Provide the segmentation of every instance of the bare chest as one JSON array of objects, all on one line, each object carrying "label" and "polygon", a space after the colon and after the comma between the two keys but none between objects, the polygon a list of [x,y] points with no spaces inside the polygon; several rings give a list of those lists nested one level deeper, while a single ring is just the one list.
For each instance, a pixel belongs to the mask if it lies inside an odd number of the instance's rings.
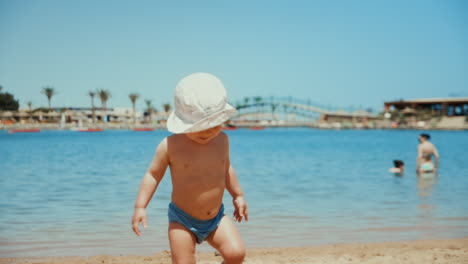
[{"label": "bare chest", "polygon": [[224,182],[227,165],[227,160],[226,149],[216,144],[204,146],[194,148],[190,146],[184,146],[178,149],[177,153],[173,153],[170,162],[170,168],[173,180],[181,184],[188,185],[219,185]]}]

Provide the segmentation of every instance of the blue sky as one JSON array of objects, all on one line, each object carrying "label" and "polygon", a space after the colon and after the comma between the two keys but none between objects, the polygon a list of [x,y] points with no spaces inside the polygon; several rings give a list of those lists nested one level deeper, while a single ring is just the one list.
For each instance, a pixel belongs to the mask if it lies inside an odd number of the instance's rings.
[{"label": "blue sky", "polygon": [[210,72],[220,77],[224,82],[231,100],[241,99],[245,96],[292,96],[339,107],[358,106],[382,109],[383,101],[429,97],[468,96],[468,1],[459,0],[417,1],[228,1],[106,1],[0,0],[0,84],[19,99],[22,108],[30,100],[34,106],[47,106],[46,97],[39,92],[43,86],[52,86],[59,92],[52,100],[52,106],[90,106],[88,91],[103,88],[112,91],[109,107],[130,106],[128,93],[137,92],[141,95],[138,105],[141,110],[144,104],[142,99],[151,99],[159,109],[164,102],[172,102],[174,89],[178,80],[193,72]]}]

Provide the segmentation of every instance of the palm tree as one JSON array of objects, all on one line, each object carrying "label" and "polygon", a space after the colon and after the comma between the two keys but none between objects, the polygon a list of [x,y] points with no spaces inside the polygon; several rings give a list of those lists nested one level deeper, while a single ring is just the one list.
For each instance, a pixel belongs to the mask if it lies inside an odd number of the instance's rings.
[{"label": "palm tree", "polygon": [[263,106],[261,102],[262,102],[262,97],[258,96],[254,97],[253,96],[254,103],[255,101],[255,107],[257,111],[257,120],[260,120],[260,113],[262,110],[262,106]]},{"label": "palm tree", "polygon": [[283,105],[285,114],[286,119],[285,117],[286,121],[288,121],[288,110],[287,112],[288,108],[288,105],[286,104]]},{"label": "palm tree", "polygon": [[[107,112],[107,100],[111,97],[111,93],[107,90],[101,89],[99,89],[98,88],[97,93],[100,98],[102,106],[102,108],[104,111],[104,112]],[[105,117],[106,113],[104,115]],[[104,118],[103,119],[104,121]]]},{"label": "palm tree", "polygon": [[152,101],[149,99],[145,99],[146,109],[147,107],[146,112],[148,113],[149,119],[149,123],[152,123],[152,118],[153,110]]},{"label": "palm tree", "polygon": [[131,101],[133,109],[133,122],[135,125],[136,121],[136,106],[135,108],[136,101],[139,97],[139,94],[137,93],[133,93],[129,94],[129,97]]},{"label": "palm tree", "polygon": [[107,102],[110,97],[111,97],[111,93],[107,90],[102,89],[98,89],[97,92],[97,93],[100,98],[102,106],[102,107],[105,111],[107,108]]},{"label": "palm tree", "polygon": [[167,103],[165,104],[163,104],[163,108],[166,113],[168,113],[171,109],[171,105]]},{"label": "palm tree", "polygon": [[28,117],[31,121],[32,109],[32,103],[33,102],[29,101],[27,103],[29,111],[28,112]]},{"label": "palm tree", "polygon": [[48,99],[48,103],[49,111],[51,111],[51,98],[57,93],[53,87],[47,86],[45,87],[43,87],[41,92],[46,95],[47,99]]},{"label": "palm tree", "polygon": [[91,98],[92,115],[92,122],[94,125],[95,121],[95,110],[94,101],[94,97],[96,94],[97,93],[93,91],[89,91],[88,94]]},{"label": "palm tree", "polygon": [[249,101],[249,97],[244,97],[244,105],[246,105],[246,107]]},{"label": "palm tree", "polygon": [[275,115],[274,114],[279,104],[272,103],[271,106],[272,116],[275,117]]}]

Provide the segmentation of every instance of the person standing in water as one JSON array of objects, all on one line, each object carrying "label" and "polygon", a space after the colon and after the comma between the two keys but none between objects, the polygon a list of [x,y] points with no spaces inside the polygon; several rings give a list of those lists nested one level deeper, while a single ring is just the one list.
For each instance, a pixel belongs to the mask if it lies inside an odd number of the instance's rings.
[{"label": "person standing in water", "polygon": [[433,172],[436,172],[438,167],[440,157],[438,152],[437,149],[434,144],[429,141],[431,137],[430,135],[426,133],[421,133],[418,139],[420,143],[419,143],[418,147],[417,166],[417,172],[419,172],[422,164],[425,162],[427,162],[427,158],[433,156],[435,159],[434,165]]},{"label": "person standing in water", "polygon": [[423,157],[424,162],[421,164],[418,172],[421,173],[430,173],[434,172],[434,163],[432,162],[432,158],[431,154],[424,154]]}]

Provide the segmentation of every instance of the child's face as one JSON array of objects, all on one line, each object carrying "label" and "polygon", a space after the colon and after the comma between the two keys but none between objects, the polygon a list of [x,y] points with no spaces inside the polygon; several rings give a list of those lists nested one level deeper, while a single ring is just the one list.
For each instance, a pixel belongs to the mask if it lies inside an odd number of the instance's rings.
[{"label": "child's face", "polygon": [[217,136],[221,131],[221,125],[214,127],[209,129],[197,132],[191,133],[186,133],[186,136],[191,140],[196,142],[197,143],[201,144],[205,144],[207,143]]}]

